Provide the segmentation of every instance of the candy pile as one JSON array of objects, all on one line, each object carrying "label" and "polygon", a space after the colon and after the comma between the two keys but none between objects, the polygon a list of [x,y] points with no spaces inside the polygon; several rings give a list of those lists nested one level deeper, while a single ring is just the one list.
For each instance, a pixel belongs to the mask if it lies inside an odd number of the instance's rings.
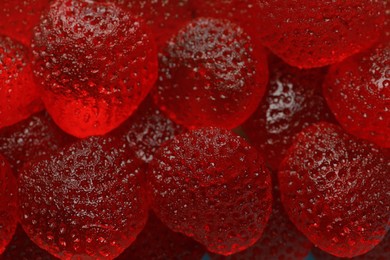
[{"label": "candy pile", "polygon": [[200,259],[207,253],[211,259],[303,259],[311,252],[317,259],[390,259],[390,81],[389,2],[385,0],[326,0],[322,1],[290,0],[1,0],[0,9],[0,260],[77,259]]}]

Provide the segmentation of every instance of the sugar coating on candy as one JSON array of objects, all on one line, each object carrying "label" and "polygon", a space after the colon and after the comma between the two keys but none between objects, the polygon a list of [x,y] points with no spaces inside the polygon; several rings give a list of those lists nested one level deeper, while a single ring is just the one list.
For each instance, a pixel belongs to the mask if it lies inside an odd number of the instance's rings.
[{"label": "sugar coating on candy", "polygon": [[69,143],[73,142],[75,139],[61,131],[55,124],[46,111],[42,111],[33,115],[27,119],[11,126],[0,129],[0,151],[8,160],[15,173],[21,168],[23,164],[39,157],[43,157],[57,151],[62,147]]},{"label": "sugar coating on candy", "polygon": [[350,58],[341,63],[331,66],[328,75],[324,84],[324,95],[333,113],[342,126],[350,133],[355,135],[360,138],[366,139],[384,147],[390,147],[390,42],[384,42],[379,44],[367,51]]},{"label": "sugar coating on candy", "polygon": [[0,128],[14,124],[26,118],[32,114],[42,109],[42,105],[39,99],[38,88],[33,80],[31,65],[27,47],[16,41],[15,41],[8,37],[0,36]]},{"label": "sugar coating on candy", "polygon": [[390,173],[390,160],[383,150],[372,144],[361,140],[344,132],[342,128],[328,123],[318,123],[303,130],[297,137],[280,166],[279,179],[283,204],[290,218],[297,228],[303,233],[317,246],[327,252],[339,257],[354,257],[368,252],[381,241],[386,234],[390,217],[390,181],[388,177]]},{"label": "sugar coating on candy", "polygon": [[385,15],[385,1],[370,0],[324,1],[294,0],[290,1],[280,0],[263,0],[255,3],[259,7],[256,19],[254,23],[262,43],[274,53],[291,65],[304,68],[318,67],[339,62],[346,58],[371,46],[379,37],[384,27]]},{"label": "sugar coating on candy", "polygon": [[44,160],[40,160],[27,164],[20,173],[19,184],[21,223],[24,229],[33,242],[53,255],[62,259],[78,258],[111,259],[117,256],[134,241],[145,225],[149,205],[143,179],[144,167],[142,162],[136,158],[126,144],[107,137],[91,137],[76,143],[55,154]]},{"label": "sugar coating on candy", "polygon": [[49,0],[0,0],[0,11],[1,15],[0,24],[0,34],[9,36],[29,46],[32,36],[33,28],[39,21],[42,13],[49,5]]},{"label": "sugar coating on candy", "polygon": [[168,228],[153,214],[151,214],[144,229],[137,238],[135,242],[119,256],[116,260],[126,260],[130,259],[139,260],[150,259],[157,260],[174,259],[179,260],[183,259],[190,260],[197,260],[201,259],[205,252],[204,248],[200,244],[189,238],[179,233],[174,232]]},{"label": "sugar coating on candy", "polygon": [[17,182],[8,163],[4,157],[0,154],[0,255],[3,253],[6,247],[11,240],[14,234],[17,224],[18,219],[17,198]]},{"label": "sugar coating on candy", "polygon": [[245,249],[254,244],[261,236],[270,215],[272,206],[271,181],[269,173],[265,166],[261,155],[241,138],[227,130],[215,128],[203,128],[179,135],[161,146],[149,165],[148,180],[153,198],[152,208],[161,221],[174,231],[179,232],[191,237],[207,247],[209,251],[225,255],[229,255]]},{"label": "sugar coating on candy", "polygon": [[155,102],[172,120],[189,128],[195,128],[212,126],[232,129],[238,126],[254,112],[264,93],[268,75],[268,71],[264,49],[253,44],[250,37],[238,26],[226,20],[222,20],[206,18],[200,18],[193,21],[179,31],[177,35],[168,42],[159,58],[159,77],[156,86],[152,93]]},{"label": "sugar coating on candy", "polygon": [[278,59],[272,58],[270,61],[270,78],[265,96],[255,112],[243,125],[243,129],[249,138],[251,144],[255,146],[259,151],[264,151],[265,160],[273,169],[277,169],[287,150],[293,141],[293,137],[303,129],[313,123],[332,120],[332,114],[326,104],[325,100],[322,95],[322,85],[327,69],[318,69],[302,70],[290,66]]},{"label": "sugar coating on candy", "polygon": [[117,127],[129,117],[149,92],[157,77],[157,57],[155,44],[147,28],[138,17],[110,3],[102,3],[87,1],[65,0],[53,2],[47,15],[44,16],[35,31],[33,42],[33,51],[35,58],[34,72],[37,80],[44,88],[43,100],[48,111],[58,125],[65,131],[78,137],[86,137],[92,135],[102,135]]}]

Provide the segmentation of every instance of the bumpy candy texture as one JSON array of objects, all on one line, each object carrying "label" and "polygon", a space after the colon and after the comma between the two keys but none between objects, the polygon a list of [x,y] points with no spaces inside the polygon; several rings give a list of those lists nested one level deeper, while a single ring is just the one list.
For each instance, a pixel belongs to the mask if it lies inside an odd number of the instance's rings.
[{"label": "bumpy candy texture", "polygon": [[43,100],[48,111],[59,126],[67,132],[78,137],[104,134],[118,126],[130,116],[145,97],[156,80],[157,74],[157,57],[155,44],[145,25],[135,16],[111,3],[100,3],[82,0],[65,0],[52,2],[49,12],[41,21],[40,25],[36,28],[32,46],[35,57],[34,73],[38,82],[44,87]]},{"label": "bumpy candy texture", "polygon": [[199,18],[180,30],[178,34],[169,41],[159,58],[159,77],[156,88],[152,91],[155,103],[173,120],[189,128],[195,128],[209,126],[213,126],[231,129],[239,125],[253,113],[265,91],[265,87],[268,79],[268,70],[264,50],[253,45],[250,37],[238,26],[226,20],[221,20],[205,18]]},{"label": "bumpy candy texture", "polygon": [[146,222],[149,203],[147,198],[142,175],[144,170],[143,163],[134,156],[126,145],[113,139],[100,137],[92,137],[76,143],[53,155],[46,159],[27,164],[20,173],[19,186],[21,217],[21,224],[32,241],[50,253],[62,259],[79,259],[83,258],[102,259],[111,259],[117,256],[135,240],[136,236],[140,233]]},{"label": "bumpy candy texture", "polygon": [[365,52],[352,57],[339,64],[334,65],[330,67],[329,73],[324,84],[324,95],[333,113],[343,127],[349,132],[359,137],[373,142],[380,146],[386,147],[390,147],[390,42],[383,42]]},{"label": "bumpy candy texture", "polygon": [[67,144],[74,141],[74,139],[60,130],[55,124],[46,111],[42,111],[33,115],[27,119],[11,126],[0,129],[0,151],[8,160],[15,173],[21,168],[23,164],[37,158],[46,156],[58,150]]},{"label": "bumpy candy texture", "polygon": [[327,123],[318,123],[307,128],[300,133],[291,147],[281,165],[279,173],[279,179],[283,204],[290,218],[300,231],[306,235],[315,245],[327,252],[339,257],[352,257],[363,254],[369,251],[381,241],[387,232],[390,216],[390,177],[390,159],[385,156],[385,152],[372,144],[361,140],[344,132],[340,127]]},{"label": "bumpy candy texture", "polygon": [[359,52],[371,46],[379,37],[384,26],[385,16],[385,0],[326,0],[322,1],[300,0],[262,0],[255,3],[259,7],[256,19],[253,24],[258,28],[258,35],[265,46],[292,66],[307,68],[318,67],[339,62],[349,56]]},{"label": "bumpy candy texture", "polygon": [[207,247],[209,251],[225,255],[229,255],[245,249],[254,244],[262,234],[271,212],[272,200],[270,176],[259,153],[242,139],[229,131],[215,128],[204,128],[185,133],[178,136],[166,143],[158,150],[149,166],[148,181],[154,198],[152,208],[159,218],[173,231],[182,233],[193,238]]},{"label": "bumpy candy texture", "polygon": [[11,240],[14,234],[17,224],[18,219],[17,198],[17,182],[8,163],[4,157],[0,154],[0,255],[3,253],[7,245]]},{"label": "bumpy candy texture", "polygon": [[49,0],[1,0],[0,3],[0,34],[9,36],[27,45],[30,44],[33,32],[33,28],[39,21],[42,13],[49,5]]},{"label": "bumpy candy texture", "polygon": [[42,105],[39,99],[38,88],[34,83],[32,73],[31,64],[31,60],[29,56],[27,47],[18,42],[15,41],[8,37],[0,36],[0,128],[14,124],[28,117],[33,113],[42,109]]},{"label": "bumpy candy texture", "polygon": [[199,244],[193,240],[179,233],[173,232],[168,228],[153,214],[151,214],[147,223],[144,229],[137,238],[138,239],[115,260],[164,260],[169,259],[174,260],[201,260],[206,250]]},{"label": "bumpy candy texture", "polygon": [[264,151],[265,160],[273,169],[277,169],[287,150],[293,141],[293,137],[303,129],[313,123],[332,120],[332,114],[326,104],[325,100],[322,95],[322,85],[327,69],[319,69],[301,70],[290,66],[277,59],[273,58],[270,62],[270,79],[265,96],[255,113],[244,123],[243,128],[249,138],[251,143],[260,151]]}]

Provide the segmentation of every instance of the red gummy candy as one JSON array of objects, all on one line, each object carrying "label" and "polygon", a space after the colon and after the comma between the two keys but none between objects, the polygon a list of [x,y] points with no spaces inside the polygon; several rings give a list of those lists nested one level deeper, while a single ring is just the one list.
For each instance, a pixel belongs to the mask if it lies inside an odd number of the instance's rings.
[{"label": "red gummy candy", "polygon": [[182,233],[205,245],[209,251],[225,255],[229,255],[248,248],[256,242],[262,234],[271,212],[272,200],[270,175],[264,164],[261,155],[241,138],[227,130],[212,128],[204,128],[182,134],[162,145],[149,165],[148,179],[154,200],[152,208],[159,218],[173,231]]},{"label": "red gummy candy", "polygon": [[52,120],[45,110],[44,111],[33,115],[27,119],[14,125],[0,129],[0,151],[9,161],[15,173],[21,168],[23,164],[34,159],[48,155],[58,150],[65,145],[74,141],[72,137],[66,134],[59,129]]},{"label": "red gummy candy", "polygon": [[0,255],[3,253],[7,245],[11,240],[14,234],[17,224],[18,219],[17,198],[17,182],[8,163],[2,155],[0,155]]},{"label": "red gummy candy", "polygon": [[365,52],[352,57],[339,64],[334,65],[330,67],[329,73],[324,84],[324,95],[331,109],[342,126],[350,133],[360,138],[366,139],[384,147],[390,147],[390,42],[382,43]]},{"label": "red gummy candy", "polygon": [[137,238],[137,240],[115,260],[159,260],[174,259],[179,260],[183,259],[190,260],[200,260],[205,252],[204,248],[196,242],[189,238],[179,233],[175,233],[168,228],[153,214],[151,214],[147,223],[144,229]]},{"label": "red gummy candy", "polygon": [[33,32],[33,27],[39,22],[41,14],[48,6],[50,0],[0,0],[0,12],[1,16],[0,23],[0,34],[6,35],[23,43],[27,45],[30,44]]},{"label": "red gummy candy", "polygon": [[280,187],[283,204],[290,218],[300,231],[306,235],[315,245],[327,252],[339,257],[354,257],[368,252],[381,241],[386,234],[390,217],[390,195],[389,191],[390,183],[390,161],[384,152],[372,144],[361,140],[344,132],[340,127],[327,123],[318,123],[307,128],[297,135],[294,143],[288,151],[286,157],[281,164],[279,174]]},{"label": "red gummy candy", "polygon": [[145,25],[136,17],[111,3],[100,3],[83,0],[57,0],[51,4],[49,12],[41,21],[40,25],[36,28],[33,43],[33,51],[36,59],[34,68],[34,72],[39,83],[44,87],[43,100],[48,111],[58,125],[65,131],[78,137],[86,137],[92,135],[102,135],[117,127],[131,115],[148,93],[157,78],[157,60],[156,47]]},{"label": "red gummy candy", "polygon": [[303,129],[313,123],[325,120],[327,121],[332,119],[332,114],[326,104],[325,100],[322,95],[322,84],[327,69],[321,69],[301,70],[290,66],[277,59],[273,58],[270,63],[270,79],[265,96],[255,113],[244,123],[243,128],[249,138],[251,143],[260,151],[264,151],[265,160],[273,169],[277,169],[287,150],[293,141],[293,137]]},{"label": "red gummy candy", "polygon": [[0,128],[14,124],[28,117],[32,114],[42,109],[42,105],[39,100],[38,87],[34,84],[28,49],[20,43],[15,41],[8,37],[0,36]]},{"label": "red gummy candy", "polygon": [[51,156],[46,160],[42,160],[27,164],[20,173],[19,182],[19,190],[22,227],[33,242],[53,255],[62,259],[82,259],[86,258],[101,259],[112,259],[124,251],[135,239],[142,230],[146,222],[149,204],[143,181],[143,163],[134,156],[126,145],[113,139],[98,137],[92,137],[78,142]]},{"label": "red gummy candy", "polygon": [[160,57],[159,79],[156,87],[152,93],[156,104],[173,120],[189,128],[195,128],[207,126],[214,126],[231,129],[243,123],[255,110],[263,96],[268,78],[268,70],[264,50],[253,45],[249,36],[238,26],[226,20],[201,18],[195,20],[179,31],[177,35],[169,41]]}]

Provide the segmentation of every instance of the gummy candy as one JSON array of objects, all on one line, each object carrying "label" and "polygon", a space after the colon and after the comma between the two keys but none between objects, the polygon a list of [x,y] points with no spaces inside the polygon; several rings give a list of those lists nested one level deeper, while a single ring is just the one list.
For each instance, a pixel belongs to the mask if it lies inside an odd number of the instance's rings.
[{"label": "gummy candy", "polygon": [[28,117],[32,114],[42,109],[42,105],[39,99],[38,88],[34,83],[31,68],[30,60],[27,47],[18,42],[15,41],[8,37],[0,36],[0,128],[14,124]]},{"label": "gummy candy", "polygon": [[390,147],[390,42],[384,42],[367,51],[349,58],[342,63],[331,66],[327,77],[324,83],[324,95],[331,109],[342,126],[350,133],[360,138],[366,139],[384,147]]},{"label": "gummy candy", "polygon": [[303,130],[295,139],[280,167],[279,178],[282,200],[284,206],[290,218],[299,230],[303,233],[316,245],[323,250],[338,257],[354,257],[368,252],[381,241],[386,234],[390,217],[390,195],[389,191],[390,183],[390,157],[373,144],[366,142],[346,133],[338,126],[328,123],[318,123]]},{"label": "gummy candy", "polygon": [[158,260],[175,259],[179,260],[183,259],[190,260],[200,260],[205,252],[204,248],[196,242],[189,238],[179,233],[175,233],[168,228],[153,214],[151,214],[147,223],[144,229],[137,238],[137,240],[115,260],[140,260],[149,259]]},{"label": "gummy candy", "polygon": [[111,259],[119,255],[132,243],[143,228],[146,222],[149,204],[143,180],[144,166],[125,144],[114,139],[105,137],[91,137],[78,142],[52,155],[46,159],[28,163],[20,172],[19,187],[21,218],[22,227],[33,242],[53,255],[62,259],[76,258]]},{"label": "gummy candy", "polygon": [[23,164],[34,159],[48,155],[53,152],[57,151],[65,145],[74,141],[72,137],[62,132],[54,123],[46,111],[42,111],[33,115],[27,119],[11,126],[0,129],[0,151],[8,160],[15,173],[21,168]]},{"label": "gummy candy", "polygon": [[44,87],[43,100],[48,111],[58,125],[65,131],[77,137],[85,137],[93,135],[102,135],[117,127],[129,117],[149,92],[157,77],[157,57],[155,44],[145,25],[136,17],[111,3],[100,3],[83,0],[57,0],[51,4],[49,12],[41,21],[35,32],[32,46],[35,57],[34,73],[38,82]]},{"label": "gummy candy", "polygon": [[2,155],[0,155],[0,255],[3,253],[7,245],[11,240],[16,228],[18,219],[17,200],[17,184],[16,180],[8,163]]},{"label": "gummy candy", "polygon": [[262,234],[271,212],[272,200],[270,175],[264,164],[262,157],[256,150],[248,145],[245,141],[228,130],[213,128],[203,128],[184,133],[163,144],[157,152],[149,165],[148,179],[153,199],[152,208],[161,221],[174,231],[183,233],[206,246],[209,251],[225,255],[229,255],[248,248],[256,242]]},{"label": "gummy candy", "polygon": [[294,136],[304,128],[313,123],[321,121],[333,121],[332,114],[327,106],[322,94],[322,85],[327,69],[318,69],[302,70],[290,66],[275,58],[270,59],[270,79],[265,96],[255,113],[247,120],[243,126],[243,130],[249,138],[251,143],[260,151],[267,151],[264,155],[267,163],[274,169],[277,169],[287,150],[291,145]]},{"label": "gummy candy", "polygon": [[0,24],[0,34],[10,36],[10,37],[19,41],[26,45],[30,45],[33,29],[34,26],[39,23],[40,17],[42,13],[49,5],[49,0],[0,0],[0,11],[1,15]]},{"label": "gummy candy", "polygon": [[177,35],[169,41],[159,58],[159,77],[156,86],[152,93],[155,102],[172,120],[189,128],[195,128],[213,126],[231,129],[241,124],[254,112],[264,93],[268,77],[268,70],[264,50],[252,44],[251,39],[240,27],[226,20],[221,20],[205,18],[198,18],[179,31]]}]

